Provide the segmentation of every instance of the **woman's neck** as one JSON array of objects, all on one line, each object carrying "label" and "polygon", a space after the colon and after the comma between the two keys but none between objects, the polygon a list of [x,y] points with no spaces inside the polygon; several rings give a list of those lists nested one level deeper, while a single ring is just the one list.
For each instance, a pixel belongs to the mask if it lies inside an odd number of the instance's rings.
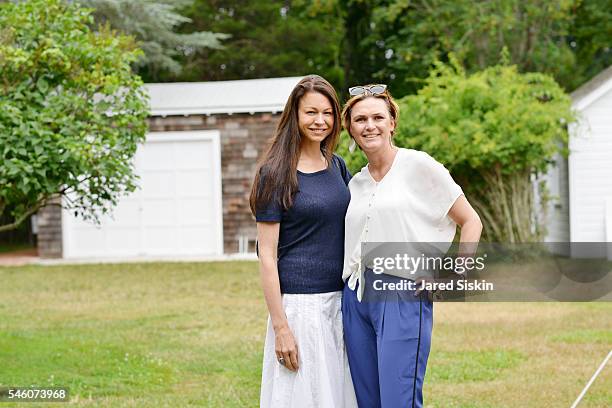
[{"label": "woman's neck", "polygon": [[373,178],[377,181],[380,181],[387,173],[390,169],[392,165],[398,150],[398,148],[394,146],[389,145],[386,148],[367,154],[368,162],[368,169]]},{"label": "woman's neck", "polygon": [[305,158],[303,159],[310,160],[320,160],[322,155],[321,150],[321,142],[314,142],[307,140],[302,140],[300,147],[300,159]]},{"label": "woman's neck", "polygon": [[327,168],[327,163],[324,156],[321,151],[321,144],[317,142],[303,141],[300,146],[300,153],[298,163],[298,170],[308,173],[319,171]]}]

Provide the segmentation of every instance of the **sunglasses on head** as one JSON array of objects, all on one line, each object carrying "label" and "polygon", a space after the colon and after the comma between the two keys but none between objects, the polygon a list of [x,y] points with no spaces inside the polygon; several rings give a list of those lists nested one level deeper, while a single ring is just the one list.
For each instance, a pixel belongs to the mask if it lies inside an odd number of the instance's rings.
[{"label": "sunglasses on head", "polygon": [[364,94],[374,95],[378,95],[383,94],[386,90],[387,86],[384,84],[376,84],[372,85],[362,86],[357,86],[349,88],[349,94],[352,96],[356,96]]}]

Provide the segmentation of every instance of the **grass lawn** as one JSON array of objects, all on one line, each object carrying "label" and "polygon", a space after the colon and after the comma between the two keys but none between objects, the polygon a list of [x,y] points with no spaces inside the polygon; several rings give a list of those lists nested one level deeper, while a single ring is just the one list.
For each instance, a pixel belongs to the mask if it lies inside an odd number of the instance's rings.
[{"label": "grass lawn", "polygon": [[[267,314],[259,286],[256,262],[172,263],[0,268],[0,386],[69,386],[73,406],[172,406],[257,407],[258,400],[263,340]],[[612,347],[612,303],[437,303],[435,314],[434,337],[424,392],[426,407],[569,407]],[[608,364],[579,407],[612,407],[612,364]]]}]

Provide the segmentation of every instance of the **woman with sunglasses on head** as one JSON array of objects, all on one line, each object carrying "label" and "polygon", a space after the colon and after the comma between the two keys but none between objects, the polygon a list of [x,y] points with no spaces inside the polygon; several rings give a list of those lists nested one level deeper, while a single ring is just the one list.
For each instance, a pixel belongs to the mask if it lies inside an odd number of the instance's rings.
[{"label": "woman with sunglasses on head", "polygon": [[399,116],[399,108],[384,85],[368,85],[350,88],[350,97],[342,112],[342,122],[352,139],[352,148],[357,144],[367,157],[369,163],[352,178],[349,184],[351,199],[346,215],[345,236],[345,257],[343,278],[346,282],[342,308],[346,345],[352,377],[359,407],[368,408],[423,407],[422,387],[430,348],[433,317],[433,305],[425,292],[419,291],[419,285],[414,285],[414,290],[388,290],[369,299],[373,283],[380,275],[373,275],[372,265],[362,265],[362,242],[437,243],[452,243],[457,225],[461,225],[461,243],[478,243],[482,228],[480,219],[446,169],[425,152],[395,147],[393,137]]},{"label": "woman with sunglasses on head", "polygon": [[251,209],[257,220],[258,250],[262,286],[269,313],[268,326],[264,352],[260,406],[277,408],[310,407],[357,407],[343,340],[341,308],[344,231],[344,218],[350,197],[347,185],[351,177],[342,158],[333,154],[341,129],[339,104],[334,88],[322,77],[311,75],[301,80],[290,94],[269,149],[259,164],[250,197]]}]

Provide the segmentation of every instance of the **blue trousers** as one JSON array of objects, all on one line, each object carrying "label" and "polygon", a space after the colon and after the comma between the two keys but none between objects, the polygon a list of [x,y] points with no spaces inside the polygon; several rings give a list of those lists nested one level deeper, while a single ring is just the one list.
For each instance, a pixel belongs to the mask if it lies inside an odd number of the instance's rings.
[{"label": "blue trousers", "polygon": [[[415,408],[423,406],[422,388],[430,349],[433,318],[433,305],[424,291],[416,298],[413,291],[387,291],[383,294],[377,293],[375,300],[368,295],[372,287],[370,279],[375,279],[377,275],[368,270],[365,277],[367,282],[363,300],[359,302],[354,291],[345,286],[342,307],[345,340],[351,374],[359,407],[364,408]],[[394,279],[384,278],[388,282]]]}]

